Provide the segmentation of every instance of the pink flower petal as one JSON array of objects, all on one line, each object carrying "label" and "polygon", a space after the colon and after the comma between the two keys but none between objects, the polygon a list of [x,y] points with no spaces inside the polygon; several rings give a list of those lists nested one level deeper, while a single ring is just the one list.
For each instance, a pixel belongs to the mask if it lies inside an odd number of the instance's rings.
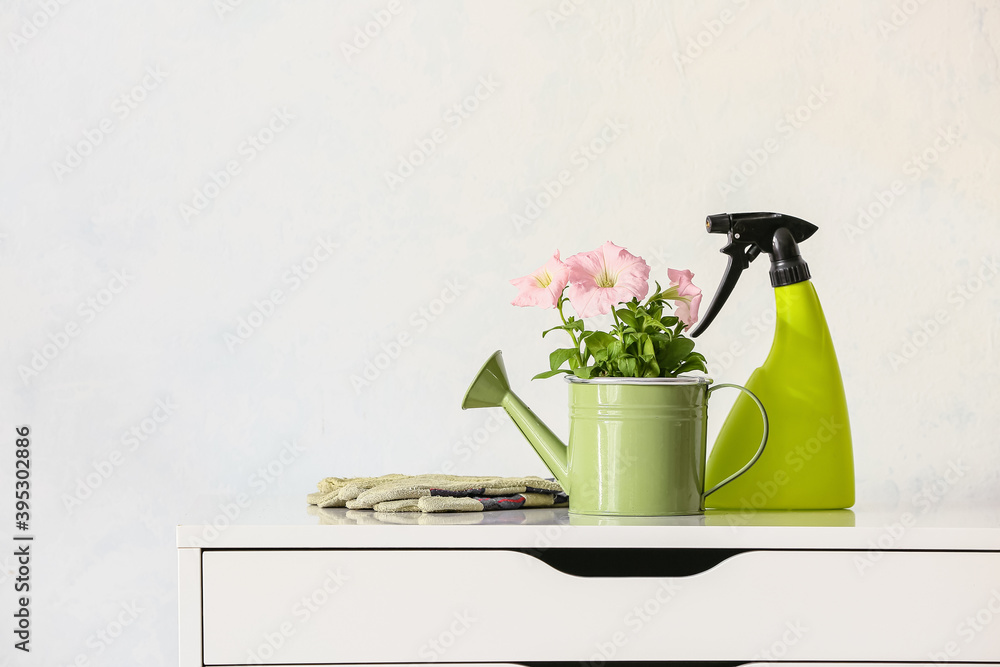
[{"label": "pink flower petal", "polygon": [[684,300],[676,300],[676,315],[685,325],[685,331],[698,321],[698,312],[702,297],[702,291],[691,282],[694,276],[690,270],[677,270],[668,268],[668,276],[671,286],[677,286],[679,295],[688,299]]},{"label": "pink flower petal", "polygon": [[560,259],[558,249],[547,263],[532,273],[522,277],[510,280],[510,283],[520,290],[512,303],[516,306],[536,306],[546,308],[555,308],[560,297],[569,279],[569,268]]},{"label": "pink flower petal", "polygon": [[648,292],[648,279],[650,268],[643,259],[608,241],[596,250],[575,255],[567,259],[565,264],[569,267],[569,283],[568,297],[580,317],[585,318],[608,313],[617,304],[636,298],[644,299]]}]

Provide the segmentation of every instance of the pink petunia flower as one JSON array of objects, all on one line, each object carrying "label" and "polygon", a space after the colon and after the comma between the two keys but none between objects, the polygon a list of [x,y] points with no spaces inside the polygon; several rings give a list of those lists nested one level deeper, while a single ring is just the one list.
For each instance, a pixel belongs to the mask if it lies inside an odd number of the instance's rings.
[{"label": "pink petunia flower", "polygon": [[609,313],[617,304],[636,298],[643,299],[648,291],[649,266],[643,259],[608,241],[595,251],[577,254],[565,260],[570,272],[568,297],[581,319]]},{"label": "pink petunia flower", "polygon": [[551,308],[555,307],[568,281],[570,271],[567,265],[561,261],[559,252],[557,249],[551,259],[544,265],[532,273],[526,276],[510,280],[510,283],[520,290],[511,305],[517,306],[537,306],[545,308]]},{"label": "pink petunia flower", "polygon": [[668,268],[667,273],[671,286],[677,286],[679,296],[687,298],[682,300],[676,300],[676,315],[685,325],[685,331],[698,321],[698,312],[703,292],[691,282],[694,275],[690,270],[677,270]]}]

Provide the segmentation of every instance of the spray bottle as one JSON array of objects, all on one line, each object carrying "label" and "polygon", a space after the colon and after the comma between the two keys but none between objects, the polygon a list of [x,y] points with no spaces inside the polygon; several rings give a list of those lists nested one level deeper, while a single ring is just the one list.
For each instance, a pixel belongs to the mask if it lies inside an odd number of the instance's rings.
[{"label": "spray bottle", "polygon": [[[728,245],[720,251],[730,259],[716,296],[699,324],[690,334],[693,338],[704,332],[721,310],[743,272],[762,252],[771,256],[770,278],[776,301],[776,326],[771,350],[763,365],[755,370],[744,386],[759,397],[770,419],[770,434],[767,447],[756,466],[706,499],[707,505],[719,509],[836,509],[852,507],[855,497],[852,442],[842,379],[831,337],[808,267],[797,247],[819,229],[809,222],[787,215],[761,212],[711,215],[706,222],[708,233],[728,234]],[[752,455],[763,428],[758,408],[741,393],[723,425],[708,460],[705,479],[707,489],[738,470]]]}]

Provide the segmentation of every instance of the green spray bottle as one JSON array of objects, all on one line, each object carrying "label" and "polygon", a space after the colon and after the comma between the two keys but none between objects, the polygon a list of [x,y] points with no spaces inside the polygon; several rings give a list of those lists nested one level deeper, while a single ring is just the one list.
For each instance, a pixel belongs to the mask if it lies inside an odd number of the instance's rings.
[{"label": "green spray bottle", "polygon": [[[828,327],[808,267],[797,247],[819,229],[809,222],[788,215],[761,212],[711,215],[706,222],[708,232],[728,235],[728,245],[720,251],[729,256],[729,263],[719,288],[704,317],[690,335],[696,338],[711,324],[731,294],[743,270],[762,253],[771,255],[770,277],[776,301],[776,324],[772,347],[763,365],[754,371],[745,386],[761,400],[769,415],[770,431],[767,448],[753,468],[706,499],[706,505],[718,509],[839,509],[853,506],[855,498],[853,455],[847,406],[840,370]],[[706,487],[710,487],[740,469],[752,455],[763,429],[758,409],[744,394],[740,395],[723,425],[706,464]]]}]

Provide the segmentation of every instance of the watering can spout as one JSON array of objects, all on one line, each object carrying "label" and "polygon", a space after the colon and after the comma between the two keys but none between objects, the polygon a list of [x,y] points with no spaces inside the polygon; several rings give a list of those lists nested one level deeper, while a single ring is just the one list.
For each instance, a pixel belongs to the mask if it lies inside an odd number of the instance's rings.
[{"label": "watering can spout", "polygon": [[550,471],[562,486],[565,492],[570,493],[567,459],[567,447],[533,412],[510,388],[501,353],[499,349],[487,360],[468,389],[462,403],[462,409],[494,407],[503,407],[515,424],[539,455]]}]

